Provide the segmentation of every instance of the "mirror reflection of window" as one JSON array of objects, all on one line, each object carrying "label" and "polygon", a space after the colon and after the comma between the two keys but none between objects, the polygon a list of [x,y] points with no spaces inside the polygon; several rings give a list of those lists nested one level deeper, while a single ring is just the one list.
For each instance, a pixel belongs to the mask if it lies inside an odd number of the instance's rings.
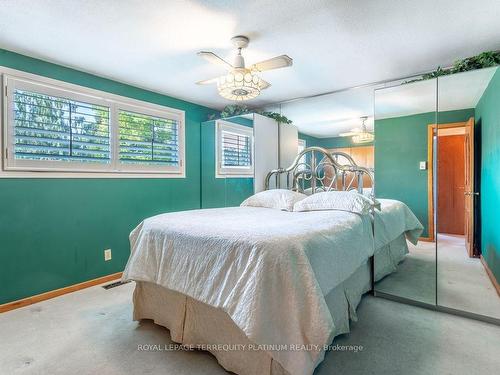
[{"label": "mirror reflection of window", "polygon": [[228,177],[253,176],[253,158],[252,154],[253,132],[252,128],[245,126],[231,123],[224,121],[217,121],[217,147],[216,151],[217,165],[217,177]]},{"label": "mirror reflection of window", "polygon": [[[306,147],[306,141],[302,139],[298,139],[298,154],[300,154]],[[301,157],[299,161],[299,170],[303,170],[305,167],[306,160],[305,155]]]},{"label": "mirror reflection of window", "polygon": [[301,153],[306,147],[306,141],[301,139],[298,139],[298,153]]}]

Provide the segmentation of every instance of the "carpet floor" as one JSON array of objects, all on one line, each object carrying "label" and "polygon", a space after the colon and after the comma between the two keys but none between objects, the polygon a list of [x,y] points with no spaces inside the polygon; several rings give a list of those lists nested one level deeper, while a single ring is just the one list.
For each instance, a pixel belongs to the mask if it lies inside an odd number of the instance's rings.
[{"label": "carpet floor", "polygon": [[[393,295],[431,304],[437,303],[442,306],[500,319],[500,298],[488,276],[484,267],[478,258],[471,258],[467,255],[464,236],[438,234],[437,259],[436,255],[436,243],[421,242],[416,246],[409,244],[410,252],[398,267],[397,271],[387,276],[376,284],[376,290]],[[436,281],[437,283],[437,297],[436,294]]]},{"label": "carpet floor", "polygon": [[[214,375],[226,373],[209,353],[198,351],[142,351],[138,349],[140,345],[153,344],[160,346],[171,343],[169,331],[148,321],[138,323],[131,320],[132,309],[131,298],[134,284],[130,283],[107,290],[97,286],[23,308],[0,314],[0,374],[31,374],[70,375],[103,374],[108,375],[131,374],[193,375],[202,374]],[[360,350],[337,350],[327,353],[325,360],[316,370],[315,375],[350,374],[403,374],[407,375],[428,374],[497,374],[500,367],[500,327],[476,321],[406,305],[366,295],[359,306],[359,321],[352,324],[351,334],[337,337],[333,344],[357,346]]]}]

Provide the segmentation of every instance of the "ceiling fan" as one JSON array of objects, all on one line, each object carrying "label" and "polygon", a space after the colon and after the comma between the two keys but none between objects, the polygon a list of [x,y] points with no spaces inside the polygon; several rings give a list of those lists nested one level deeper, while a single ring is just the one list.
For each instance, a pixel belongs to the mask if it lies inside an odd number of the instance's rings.
[{"label": "ceiling fan", "polygon": [[350,132],[342,133],[339,134],[340,137],[352,137],[352,141],[355,143],[368,143],[373,141],[374,140],[374,136],[373,131],[369,131],[367,130],[366,121],[368,118],[368,116],[364,116],[360,118],[362,121],[361,130],[360,128],[356,128],[352,129],[351,130]]},{"label": "ceiling fan", "polygon": [[293,61],[289,56],[285,55],[278,56],[246,67],[244,59],[241,53],[242,49],[247,47],[249,43],[249,37],[239,35],[232,38],[231,41],[238,51],[232,65],[212,52],[202,51],[197,54],[211,63],[222,67],[229,72],[222,76],[197,82],[200,85],[211,84],[216,83],[220,95],[227,99],[238,101],[248,100],[257,97],[261,91],[271,86],[269,83],[259,77],[258,73],[269,70],[288,67],[292,65]]}]

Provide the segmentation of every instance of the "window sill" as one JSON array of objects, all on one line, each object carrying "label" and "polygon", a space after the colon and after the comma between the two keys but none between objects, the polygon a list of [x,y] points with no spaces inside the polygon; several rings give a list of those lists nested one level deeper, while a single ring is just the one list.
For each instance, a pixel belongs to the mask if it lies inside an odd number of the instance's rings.
[{"label": "window sill", "polygon": [[217,174],[216,177],[217,179],[221,179],[238,178],[254,178],[254,175],[233,175],[229,174],[225,175]]},{"label": "window sill", "polygon": [[19,179],[47,178],[70,179],[128,179],[141,178],[164,179],[175,179],[186,178],[186,173],[151,173],[143,172],[145,173],[116,172],[60,172],[38,171],[0,171],[0,179],[18,178]]}]

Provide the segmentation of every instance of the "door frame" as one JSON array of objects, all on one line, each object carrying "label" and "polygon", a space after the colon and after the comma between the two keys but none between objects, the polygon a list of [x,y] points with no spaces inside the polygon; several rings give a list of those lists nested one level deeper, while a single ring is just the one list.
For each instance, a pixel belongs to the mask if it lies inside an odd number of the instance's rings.
[{"label": "door frame", "polygon": [[421,240],[426,241],[434,242],[436,238],[435,226],[433,218],[435,213],[434,200],[434,141],[434,135],[438,136],[438,130],[443,129],[465,127],[468,121],[467,119],[466,121],[440,124],[428,124],[428,140],[427,144],[428,156],[428,182],[427,186],[428,194],[428,224],[429,232],[428,237],[421,238]]}]

